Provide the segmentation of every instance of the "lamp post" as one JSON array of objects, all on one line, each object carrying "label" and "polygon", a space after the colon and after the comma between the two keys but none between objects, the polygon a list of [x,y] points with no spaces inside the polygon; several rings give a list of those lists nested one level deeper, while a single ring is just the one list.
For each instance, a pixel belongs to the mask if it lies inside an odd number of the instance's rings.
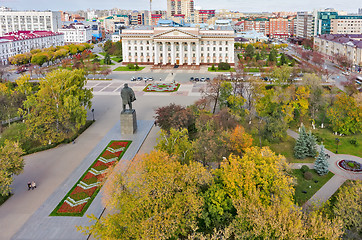
[{"label": "lamp post", "polygon": [[93,121],[95,121],[94,114],[94,109],[91,109],[91,110],[93,117]]},{"label": "lamp post", "polygon": [[338,152],[338,147],[340,140],[341,139],[337,138],[335,140],[337,145],[336,150],[336,155]]}]

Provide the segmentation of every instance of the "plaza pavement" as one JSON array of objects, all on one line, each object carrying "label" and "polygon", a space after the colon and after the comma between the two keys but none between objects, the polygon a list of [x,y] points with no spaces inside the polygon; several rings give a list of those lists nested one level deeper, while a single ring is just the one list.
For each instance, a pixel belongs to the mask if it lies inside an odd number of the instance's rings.
[{"label": "plaza pavement", "polygon": [[[343,154],[337,154],[325,148],[325,153],[331,157],[328,159],[329,167],[329,171],[335,174],[332,178],[317,191],[303,206],[304,207],[316,206],[320,205],[328,200],[338,189],[346,180],[362,180],[362,173],[357,173],[345,170],[339,167],[337,163],[341,160],[352,160],[358,162],[362,164],[362,158],[355,156]],[[314,168],[314,163],[294,163],[291,168],[297,169],[301,168],[302,165],[306,165],[311,168]],[[289,129],[287,131],[288,135],[296,139],[298,138],[299,134]],[[317,150],[320,151],[320,145],[317,145]]]}]

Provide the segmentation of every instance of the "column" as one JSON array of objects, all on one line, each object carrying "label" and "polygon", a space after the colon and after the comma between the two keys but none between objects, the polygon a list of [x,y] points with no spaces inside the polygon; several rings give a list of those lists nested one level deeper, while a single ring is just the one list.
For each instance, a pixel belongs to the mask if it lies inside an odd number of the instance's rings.
[{"label": "column", "polygon": [[174,50],[175,47],[174,42],[171,42],[171,65],[175,65],[175,48]]},{"label": "column", "polygon": [[122,43],[122,49],[124,49],[122,52],[122,54],[124,62],[129,62],[129,56],[128,58],[129,52],[127,42],[129,40],[123,40]]},{"label": "column", "polygon": [[219,47],[220,47],[218,42],[220,41],[216,41],[216,46],[215,44],[216,50],[216,63],[219,63],[220,62],[219,57],[220,56]]},{"label": "column", "polygon": [[135,50],[134,49],[135,45],[133,40],[131,40],[131,62],[133,62],[134,64],[135,60]]},{"label": "column", "polygon": [[191,52],[191,43],[189,42],[187,42],[187,48],[188,46],[187,50],[188,48],[187,52],[188,60],[188,65],[191,65],[192,61],[191,63],[191,55],[192,57]]},{"label": "column", "polygon": [[228,42],[228,62],[231,63],[235,63],[234,56],[234,44],[231,40],[229,41]]},{"label": "column", "polygon": [[154,52],[153,50],[154,56],[154,60],[153,60],[155,65],[158,65],[159,63],[159,46],[155,40],[154,45]]},{"label": "column", "polygon": [[198,42],[200,41],[196,42],[196,65],[200,65],[200,42]]},{"label": "column", "polygon": [[183,49],[184,47],[183,42],[179,42],[180,55],[179,53],[180,57],[180,65],[183,65],[184,63],[184,53]]},{"label": "column", "polygon": [[167,57],[166,46],[166,42],[162,42],[162,48],[163,46],[162,50],[163,54],[162,52],[163,61],[163,65],[166,65],[167,61]]},{"label": "column", "polygon": [[[223,46],[225,45],[223,44],[222,59],[223,62],[226,62],[226,53],[225,48],[229,46],[227,45]],[[228,60],[227,62],[229,62]],[[228,50],[229,52],[229,49]]]}]

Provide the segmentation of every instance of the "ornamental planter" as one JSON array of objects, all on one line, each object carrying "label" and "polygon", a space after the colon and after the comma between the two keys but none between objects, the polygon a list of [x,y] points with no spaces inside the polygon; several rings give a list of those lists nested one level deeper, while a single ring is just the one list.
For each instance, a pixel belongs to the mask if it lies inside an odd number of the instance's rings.
[{"label": "ornamental planter", "polygon": [[101,187],[101,183],[104,178],[104,173],[112,166],[118,162],[125,152],[131,143],[131,141],[111,141],[98,157],[94,161],[88,169],[84,173],[73,187],[60,202],[50,215],[51,216],[83,216],[86,211],[99,191]]},{"label": "ornamental planter", "polygon": [[155,83],[151,84],[148,84],[143,90],[143,91],[148,92],[173,92],[177,91],[180,86],[180,84],[178,83]]}]

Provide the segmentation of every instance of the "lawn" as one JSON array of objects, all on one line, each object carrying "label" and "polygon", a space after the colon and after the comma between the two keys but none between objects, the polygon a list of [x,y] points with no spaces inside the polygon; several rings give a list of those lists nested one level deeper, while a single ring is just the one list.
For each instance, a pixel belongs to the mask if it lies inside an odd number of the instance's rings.
[{"label": "lawn", "polygon": [[269,144],[270,149],[276,153],[285,156],[288,162],[293,163],[313,163],[315,160],[315,158],[297,159],[294,156],[294,148],[296,140],[293,138],[289,136],[288,136],[286,140],[284,142],[276,143]]},{"label": "lawn", "polygon": [[[319,176],[314,170],[310,169],[309,171],[313,176],[312,180],[306,180],[303,175],[302,171],[299,169],[295,169],[290,173],[295,177],[296,183],[294,187],[295,187],[295,192],[294,199],[295,197],[295,202],[300,206],[302,205],[314,195],[328,180],[334,176],[335,175],[331,172],[323,176]],[[303,191],[307,191],[304,194]]]},{"label": "lawn", "polygon": [[140,71],[144,69],[146,67],[139,67],[139,69],[130,69],[126,66],[122,66],[118,67],[112,71]]},{"label": "lawn", "polygon": [[[312,132],[317,138],[319,145],[322,141],[325,147],[325,148],[331,151],[335,152],[337,147],[336,139],[337,137],[340,141],[338,145],[338,153],[341,154],[347,154],[362,157],[362,146],[361,148],[362,140],[362,134],[353,135],[349,136],[337,136],[333,134],[331,130],[327,129],[323,128],[325,129],[318,129],[312,130]],[[349,142],[353,139],[357,141],[357,145],[354,145]]]},{"label": "lawn", "polygon": [[120,62],[122,61],[122,58],[120,57],[111,57],[112,60],[119,63]]},{"label": "lawn", "polygon": [[0,206],[8,199],[13,195],[11,194],[10,194],[6,196],[4,196],[0,194]]},{"label": "lawn", "polygon": [[[104,59],[101,59],[99,63],[99,64],[103,65],[108,65],[106,64],[104,63]],[[115,64],[111,62],[111,64],[107,64],[110,65],[115,65]]]},{"label": "lawn", "polygon": [[208,71],[213,72],[235,72],[235,69],[233,68],[228,69],[230,70],[218,70],[215,66],[215,70],[211,70],[211,66],[210,68],[209,66]]},{"label": "lawn", "polygon": [[244,72],[260,72],[259,68],[244,68]]},{"label": "lawn", "polygon": [[105,52],[100,52],[99,54],[103,56],[107,55],[106,54]]}]

